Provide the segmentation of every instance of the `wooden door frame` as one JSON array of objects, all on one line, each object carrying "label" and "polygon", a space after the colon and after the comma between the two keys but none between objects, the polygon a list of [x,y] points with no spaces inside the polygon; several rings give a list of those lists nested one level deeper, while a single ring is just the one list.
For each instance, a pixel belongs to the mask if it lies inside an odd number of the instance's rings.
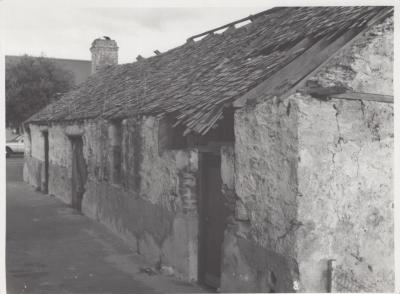
[{"label": "wooden door frame", "polygon": [[219,147],[215,148],[209,148],[203,149],[199,152],[198,159],[198,165],[199,169],[198,178],[197,192],[198,197],[197,201],[198,205],[198,267],[197,272],[198,282],[204,286],[212,288],[212,287],[207,285],[204,280],[206,267],[205,259],[206,249],[205,226],[203,217],[204,217],[205,204],[204,202],[205,198],[204,194],[206,190],[205,186],[206,182],[204,175],[205,169],[205,156],[210,155],[215,155],[221,157],[220,148]]},{"label": "wooden door frame", "polygon": [[42,190],[42,192],[46,194],[48,193],[49,179],[49,134],[48,130],[44,130],[46,131],[42,131],[43,140],[44,146],[44,179]]},{"label": "wooden door frame", "polygon": [[198,157],[198,166],[199,170],[198,177],[198,186],[197,184],[198,191],[197,195],[198,195],[198,236],[198,268],[197,279],[199,283],[204,284],[204,280],[203,280],[205,269],[205,261],[204,257],[205,245],[205,240],[204,236],[205,232],[202,218],[204,211],[204,187],[205,183],[204,174],[204,152],[199,152]]},{"label": "wooden door frame", "polygon": [[[74,154],[73,145],[74,144],[73,141],[76,140],[81,140],[82,144],[82,149],[83,147],[83,134],[75,134],[71,135],[68,135],[68,138],[71,145],[71,161],[73,161]],[[81,212],[82,208],[82,201],[79,206],[80,207],[73,207],[74,203],[73,203],[74,201],[73,196],[74,198],[73,191],[74,188],[72,183],[73,179],[73,173],[74,171],[72,166],[71,183],[71,206]],[[70,163],[73,165],[73,162]],[[83,200],[81,199],[80,199],[81,201]],[[83,150],[82,151],[83,153]]]}]

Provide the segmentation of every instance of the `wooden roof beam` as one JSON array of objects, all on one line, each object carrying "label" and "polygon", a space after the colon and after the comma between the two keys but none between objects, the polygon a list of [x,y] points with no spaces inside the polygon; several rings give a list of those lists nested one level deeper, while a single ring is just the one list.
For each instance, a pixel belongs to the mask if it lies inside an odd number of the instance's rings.
[{"label": "wooden roof beam", "polygon": [[331,42],[328,41],[330,36],[325,37],[310,47],[297,58],[284,67],[269,78],[242,96],[232,102],[234,108],[239,108],[249,104],[254,104],[275,97],[279,97],[283,99],[294,93],[299,89],[304,86],[305,82],[319,70],[329,62],[338,51],[350,45],[372,25],[381,19],[387,16],[392,11],[385,11],[372,18],[368,25],[361,29],[353,29],[348,31]]},{"label": "wooden roof beam", "polygon": [[354,92],[351,91],[339,94],[335,94],[328,96],[331,98],[339,99],[354,100],[358,100],[371,101],[387,103],[394,103],[394,96],[390,95],[387,95],[370,93]]}]

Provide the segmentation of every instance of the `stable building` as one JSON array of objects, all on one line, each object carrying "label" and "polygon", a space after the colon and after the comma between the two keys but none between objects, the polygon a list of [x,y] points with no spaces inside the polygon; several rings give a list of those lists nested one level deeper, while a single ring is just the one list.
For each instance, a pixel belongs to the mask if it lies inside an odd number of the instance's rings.
[{"label": "stable building", "polygon": [[118,65],[117,43],[109,38],[97,39],[92,44],[92,75],[83,83],[30,118],[25,124],[26,145],[24,180],[43,192],[54,195],[83,213],[105,225],[152,265],[172,267],[176,275],[186,280],[198,281],[224,292],[283,292],[370,291],[387,292],[394,291],[393,171],[393,7],[290,7],[271,9],[190,38],[181,46],[148,58],[138,57],[136,62]]}]

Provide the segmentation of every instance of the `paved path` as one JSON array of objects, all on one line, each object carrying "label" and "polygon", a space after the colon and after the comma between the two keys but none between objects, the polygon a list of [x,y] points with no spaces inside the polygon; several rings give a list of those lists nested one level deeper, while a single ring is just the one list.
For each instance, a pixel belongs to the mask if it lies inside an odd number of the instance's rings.
[{"label": "paved path", "polygon": [[125,244],[101,225],[76,212],[54,197],[35,192],[31,186],[21,182],[22,168],[22,158],[9,158],[7,162],[7,221],[6,256],[7,286],[9,294],[26,293],[91,293],[96,294],[115,293],[183,293],[204,292],[202,288],[159,274],[150,276],[145,273],[140,272],[140,268],[146,266],[139,256],[131,252]]}]

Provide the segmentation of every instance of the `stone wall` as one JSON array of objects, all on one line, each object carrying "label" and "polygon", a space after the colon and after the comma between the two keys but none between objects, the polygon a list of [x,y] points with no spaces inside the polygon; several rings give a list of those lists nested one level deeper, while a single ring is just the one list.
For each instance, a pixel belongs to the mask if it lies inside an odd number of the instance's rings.
[{"label": "stone wall", "polygon": [[68,125],[53,125],[48,129],[49,143],[49,175],[48,194],[55,195],[60,198],[65,202],[69,204],[71,203],[71,183],[72,167],[71,154],[72,150],[70,141],[65,132]]},{"label": "stone wall", "polygon": [[57,196],[67,203],[71,203],[71,189],[70,185],[71,179],[71,144],[66,134],[67,125],[63,124],[53,125],[51,127],[45,126],[34,125],[30,125],[31,140],[30,144],[26,146],[24,172],[24,180],[40,190],[45,180],[44,177],[44,160],[45,156],[44,151],[44,140],[43,131],[47,131],[49,140],[49,168],[48,191],[49,194]]},{"label": "stone wall", "polygon": [[[335,99],[319,100],[303,94],[303,88],[299,92],[284,100],[274,99],[238,110],[235,114],[235,141],[233,165],[224,165],[234,169],[234,191],[230,191],[234,200],[232,222],[225,234],[222,282],[222,290],[230,292],[260,292],[279,291],[326,292],[328,281],[328,260],[335,259],[339,279],[334,279],[334,291],[354,292],[371,291],[393,291],[394,284],[393,209],[393,104],[367,101],[351,101]],[[324,87],[337,86],[346,88],[350,91],[393,95],[393,18],[388,18],[382,23],[376,25],[350,45],[341,50],[309,80]],[[230,183],[232,178],[223,180]]]},{"label": "stone wall", "polygon": [[[297,226],[297,207],[296,203],[297,183],[297,112],[293,110],[290,100],[283,103],[273,100],[242,109],[236,112],[235,119],[234,180],[235,202],[234,220],[225,235],[222,286],[223,291],[268,292],[293,292],[293,284],[297,279],[297,267],[294,257],[295,230]],[[232,179],[222,179],[226,182],[232,182]]]},{"label": "stone wall", "polygon": [[103,223],[116,233],[126,240],[133,250],[145,256],[153,265],[160,264],[173,266],[177,274],[189,279],[197,279],[197,207],[193,200],[197,197],[195,191],[197,166],[197,152],[193,150],[167,150],[160,155],[158,149],[158,121],[150,116],[142,120],[128,119],[123,121],[122,150],[122,168],[120,184],[110,184],[109,179],[107,148],[101,148],[107,144],[106,127],[100,124],[88,124],[85,130],[85,135],[88,139],[85,152],[88,158],[89,177],[87,191],[84,196],[82,208],[86,214]]},{"label": "stone wall", "polygon": [[[312,98],[303,97],[298,99],[299,111],[298,131],[299,135],[298,192],[298,221],[301,225],[297,231],[297,254],[303,290],[310,291],[326,291],[327,278],[326,273],[328,259],[335,259],[339,269],[358,282],[353,282],[355,290],[374,291],[392,291],[394,279],[393,232],[393,193],[392,189],[393,141],[393,105],[377,102],[334,100],[327,102],[320,102]],[[343,291],[351,291],[343,286],[337,285]],[[342,283],[343,277],[338,282]]]},{"label": "stone wall", "polygon": [[25,159],[24,179],[38,188],[43,180],[44,158],[44,141],[41,131],[47,128],[49,135],[49,193],[58,197],[67,204],[71,204],[71,145],[68,135],[83,135],[83,152],[87,167],[88,177],[82,204],[82,212],[104,224],[119,236],[123,238],[134,251],[144,256],[153,265],[163,265],[172,266],[178,276],[193,280],[197,279],[197,237],[198,225],[197,221],[196,182],[198,167],[198,156],[196,150],[166,150],[160,155],[158,148],[158,120],[151,117],[140,119],[127,119],[122,122],[121,151],[121,180],[115,184],[110,177],[110,164],[112,155],[109,137],[109,122],[102,120],[94,120],[70,124],[54,124],[48,127],[30,126],[32,139],[31,154]]},{"label": "stone wall", "polygon": [[[298,221],[302,224],[297,233],[297,254],[301,276],[301,291],[326,291],[326,272],[328,259],[335,259],[338,269],[343,275],[337,281],[337,290],[347,292],[361,292],[366,291],[391,292],[394,288],[393,199],[393,104],[365,101],[330,100],[322,102],[304,95],[296,95],[299,112],[298,121],[299,155],[298,172],[299,189],[298,206]],[[351,46],[342,51],[314,76],[311,80],[325,86],[339,85],[360,92],[393,95],[393,19],[389,18],[384,22],[375,26]],[[341,284],[349,282],[350,288]]]},{"label": "stone wall", "polygon": [[23,171],[23,175],[24,181],[32,185],[39,190],[41,186],[42,178],[42,171],[44,168],[44,139],[41,130],[43,129],[37,125],[31,125],[30,128],[30,140],[29,140],[27,131],[25,134],[25,141],[30,142],[27,144],[25,144],[25,162]]}]

